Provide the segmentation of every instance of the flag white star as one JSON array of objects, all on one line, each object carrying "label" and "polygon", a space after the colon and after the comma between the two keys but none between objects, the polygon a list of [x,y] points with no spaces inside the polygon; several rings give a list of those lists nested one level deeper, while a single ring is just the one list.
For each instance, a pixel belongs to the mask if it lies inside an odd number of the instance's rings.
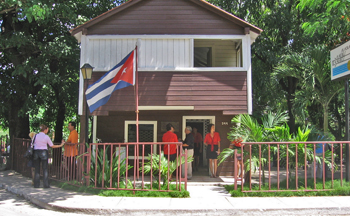
[{"label": "flag white star", "polygon": [[127,68],[128,67],[124,68],[123,72],[122,73],[122,74],[126,73]]}]

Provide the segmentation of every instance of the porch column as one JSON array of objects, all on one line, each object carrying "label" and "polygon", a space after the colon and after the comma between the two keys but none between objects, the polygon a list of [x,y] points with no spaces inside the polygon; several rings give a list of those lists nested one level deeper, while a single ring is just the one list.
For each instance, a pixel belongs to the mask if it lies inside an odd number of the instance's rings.
[{"label": "porch column", "polygon": [[252,114],[252,81],[251,62],[251,46],[250,29],[251,28],[247,27],[245,29],[245,36],[242,40],[242,48],[243,66],[244,68],[247,72],[247,102],[248,114]]}]

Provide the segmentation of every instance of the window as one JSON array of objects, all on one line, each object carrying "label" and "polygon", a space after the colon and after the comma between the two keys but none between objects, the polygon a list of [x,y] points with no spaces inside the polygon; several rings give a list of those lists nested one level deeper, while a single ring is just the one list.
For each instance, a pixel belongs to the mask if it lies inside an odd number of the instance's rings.
[{"label": "window", "polygon": [[[139,121],[139,142],[157,142],[157,122],[155,121]],[[136,121],[125,121],[125,132],[124,130],[125,137],[125,141],[128,142],[136,142]],[[145,149],[139,148],[140,152],[139,153],[141,159],[142,151],[144,150],[146,156],[151,153],[151,146],[149,145],[145,145]],[[129,159],[134,159],[134,145],[129,145]],[[153,153],[156,153],[157,149],[155,144],[153,147]]]},{"label": "window", "polygon": [[243,40],[237,39],[194,39],[193,62],[194,67],[242,67],[241,60],[242,62],[241,53],[241,41]]},{"label": "window", "polygon": [[210,47],[194,47],[194,67],[211,67],[212,65],[212,48]]}]

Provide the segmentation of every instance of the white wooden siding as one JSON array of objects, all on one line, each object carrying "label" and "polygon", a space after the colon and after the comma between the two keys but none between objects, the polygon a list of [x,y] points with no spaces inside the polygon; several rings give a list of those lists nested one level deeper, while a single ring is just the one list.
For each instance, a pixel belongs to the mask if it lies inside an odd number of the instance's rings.
[{"label": "white wooden siding", "polygon": [[190,39],[142,39],[141,46],[139,62],[139,68],[169,68],[186,67],[190,67],[191,65],[190,59],[190,55],[192,51],[190,47]]},{"label": "white wooden siding", "polygon": [[215,67],[237,67],[237,61],[236,59],[237,55],[235,42],[231,40],[223,40],[201,39],[199,40],[194,40],[194,47],[212,47],[212,66]]},{"label": "white wooden siding", "polygon": [[88,45],[88,52],[86,53],[87,57],[87,62],[94,67],[94,71],[108,71],[118,63],[128,54],[135,48],[137,39],[90,39]]},{"label": "white wooden siding", "polygon": [[[139,55],[139,68],[167,68],[169,69],[191,67],[191,55],[192,49],[190,45],[190,39],[143,39],[141,42],[141,47]],[[130,52],[135,48],[137,39],[90,39],[88,45],[87,61],[93,66],[95,71],[108,71],[118,63]]]}]

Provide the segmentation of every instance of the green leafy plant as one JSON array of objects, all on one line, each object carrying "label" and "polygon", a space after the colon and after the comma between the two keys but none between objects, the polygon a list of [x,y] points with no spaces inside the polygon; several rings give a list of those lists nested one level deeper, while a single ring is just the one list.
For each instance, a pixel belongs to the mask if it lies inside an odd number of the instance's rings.
[{"label": "green leafy plant", "polygon": [[[288,119],[287,113],[278,111],[280,112],[275,113],[269,112],[261,118],[262,124],[259,124],[257,120],[246,114],[236,116],[232,119],[232,123],[239,125],[231,128],[232,129],[228,134],[228,139],[234,142],[235,140],[243,138],[243,142],[289,142],[293,141],[298,142],[303,142],[310,141],[309,138],[313,130],[307,127],[303,129],[299,127],[295,134],[291,134],[289,126],[285,123]],[[287,149],[287,145],[270,145],[271,156],[279,154],[279,160],[280,166],[287,166],[287,152],[288,154],[288,165],[290,168],[304,165],[305,158],[310,162],[314,161],[321,162],[322,157],[314,156],[314,147],[312,143],[307,145],[300,143],[302,144],[289,144]],[[265,176],[264,171],[268,161],[268,155],[269,147],[265,144],[261,144],[261,158],[259,161],[259,145],[250,145],[252,156],[248,157],[249,151],[244,151],[244,161],[246,174],[257,170],[261,165],[263,184],[265,181]],[[220,164],[230,157],[234,157],[234,149],[228,148],[221,152],[218,158]],[[332,165],[331,160],[332,154],[329,150],[325,152],[325,163],[330,169]],[[296,151],[298,155],[298,160],[296,163]],[[290,175],[291,175],[292,169],[289,169]],[[337,169],[336,165],[334,162],[334,168]],[[240,149],[236,152],[240,153]]]},{"label": "green leafy plant", "polygon": [[[144,171],[145,175],[151,172],[152,169],[152,175],[154,176],[158,176],[160,175],[163,180],[163,185],[164,185],[169,181],[167,181],[172,174],[176,169],[176,168],[185,163],[185,157],[181,157],[181,160],[177,160],[168,162],[168,158],[164,156],[164,152],[161,152],[161,155],[155,154],[149,154],[147,158],[147,162],[145,162],[143,167],[140,167],[140,171]],[[187,159],[187,163],[189,163],[193,161],[193,157],[188,157]]]},{"label": "green leafy plant", "polygon": [[[107,152],[109,147],[107,147],[105,151],[100,151],[95,157],[91,157],[91,162],[90,179],[91,183],[95,184],[95,174],[97,169],[97,173],[96,184],[97,186],[102,187],[102,180],[103,178],[104,187],[109,187],[112,180],[112,187],[118,187],[118,166],[120,154],[119,156],[116,151],[114,155],[112,162],[112,173],[111,170],[111,162]],[[129,164],[127,168],[125,163],[126,159],[122,159],[124,160],[120,160],[119,171],[119,188],[128,188],[133,186],[129,179],[127,183],[123,177],[130,168],[134,167]],[[102,169],[104,165],[104,171]]]}]

